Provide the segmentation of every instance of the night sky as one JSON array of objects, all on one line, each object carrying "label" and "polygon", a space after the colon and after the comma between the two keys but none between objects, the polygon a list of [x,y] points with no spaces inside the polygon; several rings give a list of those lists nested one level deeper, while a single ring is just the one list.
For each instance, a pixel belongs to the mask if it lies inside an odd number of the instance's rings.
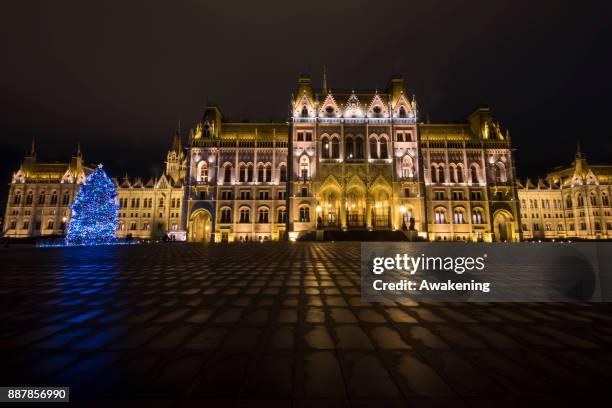
[{"label": "night sky", "polygon": [[509,127],[516,149],[519,177],[538,177],[555,165],[570,163],[579,139],[590,162],[612,162],[612,133],[607,125],[611,114],[612,31],[610,2],[507,1],[286,1],[150,1],[134,2],[56,0],[3,3],[0,15],[0,100],[2,207],[7,183],[35,137],[39,160],[68,160],[80,140],[87,163],[103,162],[113,176],[158,176],[179,119],[185,132],[195,125],[208,101],[218,102],[227,117],[285,118],[289,97],[301,72],[311,72],[315,86],[320,86],[323,66],[327,66],[329,88],[384,88],[394,71],[403,74],[408,92],[416,94],[423,120],[428,116],[432,122],[459,120],[478,105],[488,104],[504,129]]}]

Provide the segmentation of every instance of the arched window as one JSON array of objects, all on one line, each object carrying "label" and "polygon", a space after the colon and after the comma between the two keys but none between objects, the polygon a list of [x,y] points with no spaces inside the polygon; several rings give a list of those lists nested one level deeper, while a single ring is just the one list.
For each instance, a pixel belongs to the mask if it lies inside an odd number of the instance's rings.
[{"label": "arched window", "polygon": [[263,207],[259,209],[258,214],[258,223],[268,223],[269,221],[269,212],[268,208],[264,207]]},{"label": "arched window", "polygon": [[58,201],[58,196],[56,191],[53,191],[51,197],[51,205],[56,205]]},{"label": "arched window", "polygon": [[303,106],[301,113],[302,117],[307,117],[308,115],[308,111],[306,107],[307,106]]},{"label": "arched window", "polygon": [[414,172],[413,171],[413,162],[411,157],[407,155],[402,159],[402,177],[405,178],[409,178],[413,177]]},{"label": "arched window", "polygon": [[461,165],[457,165],[456,170],[457,178],[457,183],[463,183],[463,166]]},{"label": "arched window", "polygon": [[208,181],[208,165],[206,161],[203,160],[199,163],[198,168],[199,168],[198,173],[198,181],[203,183],[207,183]]},{"label": "arched window", "polygon": [[241,209],[240,210],[240,217],[239,222],[242,223],[249,223],[250,221],[250,210],[247,208],[243,208]]},{"label": "arched window", "polygon": [[431,165],[430,172],[431,179],[431,183],[437,183],[437,169],[435,165]]},{"label": "arched window", "polygon": [[494,178],[495,182],[500,183],[502,183],[506,181],[506,172],[504,164],[500,162],[493,166],[494,174]]},{"label": "arched window", "polygon": [[445,166],[441,165],[438,168],[438,181],[439,183],[443,183],[445,182],[445,178],[444,167]]},{"label": "arched window", "polygon": [[301,157],[300,162],[300,177],[306,179],[310,177],[310,167],[309,158],[305,155]]},{"label": "arched window", "polygon": [[482,211],[479,209],[476,209],[472,210],[472,223],[475,224],[483,224],[483,220]]},{"label": "arched window", "polygon": [[380,144],[380,158],[383,159],[388,159],[388,152],[387,141],[386,137],[381,137],[379,142]]},{"label": "arched window", "polygon": [[260,182],[264,182],[265,178],[264,171],[264,166],[263,164],[259,164],[258,166],[257,177],[257,181]]},{"label": "arched window", "polygon": [[62,199],[62,205],[68,205],[69,203],[69,194],[66,190],[66,192],[64,192]]},{"label": "arched window", "polygon": [[305,206],[301,207],[300,208],[300,222],[310,222],[310,214],[309,207]]},{"label": "arched window", "polygon": [[609,207],[609,198],[604,192],[602,195],[602,205],[607,207],[608,205]]},{"label": "arched window", "polygon": [[471,180],[472,184],[479,184],[478,169],[476,165],[472,165],[470,169],[471,176]]},{"label": "arched window", "polygon": [[570,195],[566,196],[566,208],[571,209],[572,207],[572,201],[570,196],[568,196]]},{"label": "arched window", "polygon": [[230,164],[226,164],[224,167],[224,182],[226,183],[230,183],[231,181],[232,166]]},{"label": "arched window", "polygon": [[271,182],[272,174],[272,169],[271,164],[266,164],[265,169],[265,182],[269,183]]},{"label": "arched window", "polygon": [[247,169],[247,182],[253,182],[254,170],[254,165],[252,164],[248,164]]},{"label": "arched window", "polygon": [[358,159],[362,159],[364,158],[363,147],[363,138],[359,137],[357,137],[355,143],[355,157]]},{"label": "arched window", "polygon": [[597,206],[597,203],[596,196],[593,194],[590,195],[590,200],[591,206]]},{"label": "arched window", "polygon": [[452,163],[449,167],[449,174],[450,182],[452,183],[456,183],[456,166],[453,164]]},{"label": "arched window", "polygon": [[33,202],[33,195],[32,191],[29,191],[26,197],[26,205],[31,205]]},{"label": "arched window", "polygon": [[401,118],[405,118],[406,116],[406,111],[404,107],[402,107],[404,106],[400,107],[399,113],[399,117]]},{"label": "arched window", "polygon": [[277,212],[277,223],[285,223],[286,221],[286,209],[284,208],[279,208]]},{"label": "arched window", "polygon": [[323,137],[321,141],[321,156],[324,160],[325,159],[329,158],[329,150],[330,148],[329,141],[328,137]]},{"label": "arched window", "polygon": [[435,210],[435,223],[438,224],[444,224],[446,223],[445,210],[441,208],[439,208]]},{"label": "arched window", "polygon": [[231,215],[231,209],[227,207],[226,207],[221,210],[221,216],[220,223],[230,223],[232,222]]},{"label": "arched window", "polygon": [[377,150],[378,146],[377,141],[375,137],[371,137],[369,140],[370,152],[370,158],[375,159],[379,158],[378,157],[378,152]]},{"label": "arched window", "polygon": [[582,195],[580,193],[577,198],[578,203],[578,207],[583,207],[584,205],[584,200]]},{"label": "arched window", "polygon": [[45,200],[46,196],[44,191],[41,191],[39,195],[38,205],[43,205],[45,204]]},{"label": "arched window", "polygon": [[333,137],[332,140],[332,152],[331,157],[335,159],[338,159],[339,157],[339,141],[338,137]]},{"label": "arched window", "polygon": [[280,182],[283,183],[287,181],[287,169],[285,165],[281,165],[279,171]]},{"label": "arched window", "polygon": [[240,165],[239,172],[239,181],[242,182],[246,182],[247,178],[247,167],[244,163]]},{"label": "arched window", "polygon": [[455,209],[454,212],[454,223],[457,224],[464,224],[465,222],[463,211],[459,209]]},{"label": "arched window", "polygon": [[346,159],[353,159],[354,157],[354,151],[353,138],[349,136],[349,137],[346,138],[345,145],[345,151]]},{"label": "arched window", "polygon": [[22,204],[21,203],[21,192],[19,191],[17,191],[14,196],[13,204],[16,205]]}]

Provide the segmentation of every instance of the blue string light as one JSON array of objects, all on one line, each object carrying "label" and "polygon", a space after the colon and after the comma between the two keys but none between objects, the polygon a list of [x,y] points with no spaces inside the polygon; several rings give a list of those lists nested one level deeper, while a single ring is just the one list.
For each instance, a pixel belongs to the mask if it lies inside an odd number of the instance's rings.
[{"label": "blue string light", "polygon": [[68,228],[66,239],[66,245],[102,245],[113,244],[117,242],[116,234],[118,222],[118,211],[120,206],[117,200],[117,192],[116,187],[112,181],[106,174],[100,164],[87,178],[80,188],[74,202],[71,206],[72,216]]}]

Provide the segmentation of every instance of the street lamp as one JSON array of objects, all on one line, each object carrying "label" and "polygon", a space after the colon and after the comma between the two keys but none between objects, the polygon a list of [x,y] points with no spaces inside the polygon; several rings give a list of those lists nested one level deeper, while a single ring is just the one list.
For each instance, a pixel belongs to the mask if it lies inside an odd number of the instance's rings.
[{"label": "street lamp", "polygon": [[318,230],[321,229],[322,229],[322,220],[321,215],[322,209],[321,205],[317,205],[316,208],[317,217],[317,221],[316,226]]},{"label": "street lamp", "polygon": [[404,231],[408,230],[407,229],[405,222],[406,207],[403,205],[401,206],[400,207],[400,211],[402,218],[402,230]]}]

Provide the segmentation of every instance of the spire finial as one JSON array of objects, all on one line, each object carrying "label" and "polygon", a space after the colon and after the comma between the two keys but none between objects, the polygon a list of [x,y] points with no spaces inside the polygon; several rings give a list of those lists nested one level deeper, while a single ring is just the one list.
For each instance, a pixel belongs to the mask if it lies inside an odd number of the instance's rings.
[{"label": "spire finial", "polygon": [[323,69],[323,92],[326,93],[327,93],[327,78],[326,71],[326,67],[324,64]]},{"label": "spire finial", "polygon": [[31,147],[30,155],[33,156],[35,156],[35,140],[36,139],[32,138]]},{"label": "spire finial", "polygon": [[578,140],[577,144],[576,157],[578,158],[582,158],[582,152],[580,143]]},{"label": "spire finial", "polygon": [[80,141],[78,141],[77,144],[77,153],[76,151],[77,156],[81,156],[81,148]]}]

